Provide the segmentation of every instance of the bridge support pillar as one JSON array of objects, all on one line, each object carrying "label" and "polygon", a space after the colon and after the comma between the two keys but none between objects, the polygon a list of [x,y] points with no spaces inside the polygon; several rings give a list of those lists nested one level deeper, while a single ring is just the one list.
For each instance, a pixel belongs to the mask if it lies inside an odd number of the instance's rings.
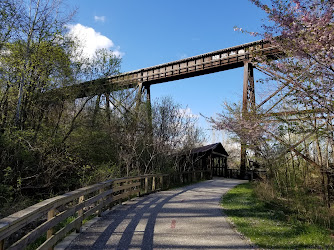
[{"label": "bridge support pillar", "polygon": [[136,114],[138,118],[138,115],[140,110],[140,106],[142,103],[142,94],[146,92],[146,107],[148,118],[149,123],[152,125],[152,112],[151,101],[151,97],[150,84],[146,84],[144,85],[141,83],[139,83],[138,86],[137,98],[136,103]]},{"label": "bridge support pillar", "polygon": [[[145,84],[146,96],[146,103],[147,121],[147,126],[148,132],[147,130],[148,136],[148,149],[150,153],[153,153],[153,125],[152,114],[151,95],[150,86],[148,83],[146,86]],[[153,162],[149,162],[151,163],[149,164],[152,169],[153,166]]]},{"label": "bridge support pillar", "polygon": [[[244,69],[243,90],[242,115],[243,119],[248,119],[248,112],[250,111],[254,111],[255,107],[255,92],[254,79],[253,66],[249,61],[245,61],[244,64]],[[245,138],[241,138],[241,148],[240,169],[240,178],[244,179],[246,175],[246,166],[247,142]]]},{"label": "bridge support pillar", "polygon": [[135,106],[136,117],[138,117],[139,112],[141,103],[142,101],[142,95],[143,87],[142,83],[139,83],[138,86],[138,90],[136,100],[136,108]]},{"label": "bridge support pillar", "polygon": [[146,95],[146,100],[147,110],[148,120],[150,128],[150,132],[152,132],[152,113],[151,96],[150,85],[145,85]]}]

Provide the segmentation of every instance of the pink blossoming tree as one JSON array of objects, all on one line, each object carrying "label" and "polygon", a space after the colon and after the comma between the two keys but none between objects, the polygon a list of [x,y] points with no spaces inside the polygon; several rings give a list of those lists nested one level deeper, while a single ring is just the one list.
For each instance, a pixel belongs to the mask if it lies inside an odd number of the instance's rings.
[{"label": "pink blossoming tree", "polygon": [[292,81],[290,87],[294,88],[298,91],[296,95],[297,100],[309,107],[324,109],[326,113],[334,114],[333,101],[334,83],[334,0],[297,0],[289,1],[273,0],[271,8],[257,0],[250,0],[255,4],[267,12],[270,23],[263,25],[264,31],[263,38],[278,46],[280,50],[285,53],[285,57],[273,62],[261,60],[261,62],[266,62],[267,69],[275,72],[277,77],[282,79]]},{"label": "pink blossoming tree", "polygon": [[[226,105],[227,112],[218,114],[217,118],[211,118],[210,121],[215,128],[227,130],[237,135],[241,141],[246,141],[249,148],[261,149],[262,156],[267,159],[267,166],[277,186],[281,187],[280,192],[288,194],[296,187],[298,180],[302,179],[303,185],[309,182],[315,182],[312,178],[319,177],[314,188],[322,192],[326,204],[330,205],[330,197],[334,195],[332,172],[334,173],[334,143],[333,134],[334,128],[333,124],[334,112],[334,0],[271,0],[270,6],[259,0],[249,0],[267,13],[268,19],[263,26],[264,33],[260,34],[246,31],[240,28],[234,29],[263,39],[278,47],[284,54],[276,58],[267,58],[255,55],[255,60],[262,71],[269,73],[271,79],[286,84],[285,92],[289,107],[289,111],[298,111],[292,116],[280,117],[279,123],[269,125],[259,109],[242,117],[241,107]],[[301,109],[311,111],[307,115],[298,113]],[[280,172],[284,177],[279,178]]]}]

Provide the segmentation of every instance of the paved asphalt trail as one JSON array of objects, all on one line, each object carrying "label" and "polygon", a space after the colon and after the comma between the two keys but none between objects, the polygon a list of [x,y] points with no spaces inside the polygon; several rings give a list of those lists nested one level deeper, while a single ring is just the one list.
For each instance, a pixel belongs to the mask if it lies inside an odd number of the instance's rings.
[{"label": "paved asphalt trail", "polygon": [[222,195],[231,188],[240,183],[245,182],[240,180],[216,178],[211,180],[172,190],[155,193],[147,196],[141,197],[129,202],[125,205],[118,206],[115,210],[108,213],[77,237],[66,249],[255,249],[249,243],[233,230],[223,214],[219,203]]}]

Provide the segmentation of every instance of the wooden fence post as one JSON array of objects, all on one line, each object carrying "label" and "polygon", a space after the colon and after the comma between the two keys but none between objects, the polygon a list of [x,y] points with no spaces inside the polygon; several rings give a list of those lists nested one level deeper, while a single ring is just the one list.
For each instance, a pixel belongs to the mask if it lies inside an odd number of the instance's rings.
[{"label": "wooden fence post", "polygon": [[177,178],[174,172],[171,177],[172,177],[172,185],[175,186],[176,184],[176,180],[177,182],[176,178]]},{"label": "wooden fence post", "polygon": [[[52,209],[48,211],[47,218],[47,220],[51,220],[55,215],[56,210],[54,209],[56,208],[52,208]],[[51,229],[47,230],[47,239],[51,238],[52,237],[54,232],[54,228],[49,228]],[[54,247],[50,248],[48,249],[50,250],[50,249],[52,250],[53,248]]]},{"label": "wooden fence post", "polygon": [[[122,198],[118,200],[118,204],[121,205],[122,203],[122,199],[124,198]],[[119,186],[123,186],[123,182],[121,182],[120,181]],[[123,195],[124,191],[124,189],[122,192]]]},{"label": "wooden fence post", "polygon": [[163,186],[163,175],[161,175],[160,178],[160,189],[163,190],[164,189]]},{"label": "wooden fence post", "polygon": [[0,250],[4,250],[4,244],[5,240],[4,239],[0,241]]},{"label": "wooden fence post", "polygon": [[[114,207],[114,196],[112,192],[110,195],[110,199],[112,197],[111,203],[110,201],[108,205],[109,210],[112,209],[113,205]],[[114,183],[112,183],[108,188],[112,190],[113,190],[114,186]]]},{"label": "wooden fence post", "polygon": [[[102,213],[103,206],[101,206],[101,207],[98,211],[98,217],[101,217],[101,213]],[[100,200],[99,198],[98,205],[99,205],[103,203],[103,198],[101,198]],[[99,194],[103,193],[103,188],[101,189],[99,189]]]},{"label": "wooden fence post", "polygon": [[[137,193],[137,197],[140,197],[142,188],[142,179],[143,178],[139,179],[140,184],[139,187],[139,191]],[[137,188],[138,188],[138,187],[137,186]]]},{"label": "wooden fence post", "polygon": [[[82,227],[82,222],[80,222],[77,227],[76,229],[76,233],[80,233],[81,225]],[[84,200],[84,196],[80,196],[78,202],[78,204],[83,203]],[[83,208],[79,210],[78,211],[78,217],[81,217],[83,214]]]},{"label": "wooden fence post", "polygon": [[152,179],[152,191],[155,191],[156,183],[155,182],[155,178],[157,177],[153,176]]},{"label": "wooden fence post", "polygon": [[145,194],[149,193],[148,192],[148,177],[145,177]]},{"label": "wooden fence post", "polygon": [[[131,188],[129,188],[127,189],[128,195],[128,200],[132,199],[131,198]],[[125,185],[129,185],[133,183],[133,181],[127,181]]]}]

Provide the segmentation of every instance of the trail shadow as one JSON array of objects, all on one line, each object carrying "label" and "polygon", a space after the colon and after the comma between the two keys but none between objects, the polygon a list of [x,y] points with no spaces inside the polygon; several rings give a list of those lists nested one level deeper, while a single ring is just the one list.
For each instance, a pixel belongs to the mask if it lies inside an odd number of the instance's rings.
[{"label": "trail shadow", "polygon": [[[175,217],[175,213],[180,213],[180,217],[186,218],[201,217],[210,218],[208,217],[222,216],[221,213],[217,214],[215,208],[208,208],[204,212],[198,207],[181,207],[177,208],[163,206],[168,203],[174,198],[189,191],[195,191],[200,193],[194,200],[190,199],[189,203],[193,204],[199,200],[203,203],[212,202],[216,200],[205,197],[205,191],[201,189],[201,183],[197,183],[192,185],[173,190],[168,191],[142,197],[137,200],[132,202],[128,205],[122,206],[107,214],[104,219],[99,222],[89,230],[81,234],[77,240],[70,245],[68,249],[126,249],[137,248],[144,249],[163,248],[175,248],[194,249],[203,248],[203,246],[196,246],[196,244],[168,245],[154,245],[154,230],[158,216],[162,218],[167,218],[173,214],[173,218],[177,218],[178,216]],[[140,223],[142,219],[147,219],[147,223],[143,232],[141,244],[132,241],[137,227]],[[213,180],[206,182],[208,190],[208,194],[214,194],[218,192],[211,192],[210,188],[230,188],[236,184],[228,182],[222,183],[217,183]],[[240,249],[238,245],[229,244],[229,246],[223,246],[205,247],[208,249],[212,248],[225,249]],[[170,204],[181,203],[184,201],[174,201]],[[119,240],[113,241],[113,236]],[[123,223],[126,219],[128,224]],[[118,232],[120,230],[123,232]]]}]

